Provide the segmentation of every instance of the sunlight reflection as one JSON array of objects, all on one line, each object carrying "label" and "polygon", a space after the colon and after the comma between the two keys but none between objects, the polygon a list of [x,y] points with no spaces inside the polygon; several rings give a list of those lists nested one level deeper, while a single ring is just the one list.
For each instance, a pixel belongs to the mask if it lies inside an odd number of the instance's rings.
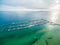
[{"label": "sunlight reflection", "polygon": [[[55,3],[49,8],[50,12],[49,11],[50,15],[49,13],[50,17],[49,15],[49,20],[54,23],[58,23],[57,22],[59,15],[59,1],[57,0],[55,0]],[[55,26],[49,25],[47,25],[47,28],[51,30],[55,28]]]}]

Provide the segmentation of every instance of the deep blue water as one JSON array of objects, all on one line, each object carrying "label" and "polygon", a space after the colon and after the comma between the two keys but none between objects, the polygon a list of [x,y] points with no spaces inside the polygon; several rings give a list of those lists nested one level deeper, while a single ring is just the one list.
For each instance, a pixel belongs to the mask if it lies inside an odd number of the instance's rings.
[{"label": "deep blue water", "polygon": [[22,22],[30,20],[34,20],[38,19],[45,18],[48,16],[48,12],[46,11],[45,13],[44,11],[42,12],[43,11],[39,12],[35,12],[37,11],[31,12],[33,11],[27,12],[28,11],[24,12],[22,10],[22,12],[10,11],[0,11],[0,24],[8,23],[15,22]]}]

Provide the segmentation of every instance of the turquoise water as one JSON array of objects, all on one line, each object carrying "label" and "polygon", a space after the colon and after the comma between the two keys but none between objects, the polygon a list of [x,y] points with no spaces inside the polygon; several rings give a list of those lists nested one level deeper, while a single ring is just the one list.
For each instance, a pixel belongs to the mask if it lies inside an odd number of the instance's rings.
[{"label": "turquoise water", "polygon": [[[0,45],[60,45],[59,40],[60,42],[60,35],[59,37],[60,32],[60,28],[59,24],[60,20],[59,19],[60,17],[58,16],[59,17],[55,20],[53,19],[54,17],[56,15],[53,15],[53,17],[50,17],[51,15],[50,16],[48,11],[44,12],[46,11],[41,12],[43,11],[39,12],[41,11],[36,12],[32,11],[34,12],[21,12],[7,11],[0,11]],[[43,21],[40,20],[44,19],[43,20]]]}]

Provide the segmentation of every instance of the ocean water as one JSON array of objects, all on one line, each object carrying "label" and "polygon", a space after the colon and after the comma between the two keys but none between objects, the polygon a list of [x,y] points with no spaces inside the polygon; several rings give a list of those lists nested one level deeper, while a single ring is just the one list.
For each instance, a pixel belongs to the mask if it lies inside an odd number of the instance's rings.
[{"label": "ocean water", "polygon": [[60,35],[59,37],[60,33],[60,22],[59,17],[60,19],[59,15],[50,15],[50,12],[46,11],[36,11],[38,12],[34,11],[0,11],[0,45],[60,45]]}]

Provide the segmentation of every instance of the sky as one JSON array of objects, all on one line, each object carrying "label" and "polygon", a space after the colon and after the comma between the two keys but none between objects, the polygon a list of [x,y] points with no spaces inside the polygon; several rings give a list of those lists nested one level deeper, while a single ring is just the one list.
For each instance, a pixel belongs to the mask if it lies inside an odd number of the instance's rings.
[{"label": "sky", "polygon": [[[56,5],[59,1],[60,0],[0,0],[0,11],[3,10],[1,11],[8,10],[18,10],[16,11],[21,10],[30,10],[31,12],[32,8],[34,12],[36,8],[37,9],[47,9],[51,7],[52,5]],[[36,9],[36,11],[37,11],[37,10]]]}]

